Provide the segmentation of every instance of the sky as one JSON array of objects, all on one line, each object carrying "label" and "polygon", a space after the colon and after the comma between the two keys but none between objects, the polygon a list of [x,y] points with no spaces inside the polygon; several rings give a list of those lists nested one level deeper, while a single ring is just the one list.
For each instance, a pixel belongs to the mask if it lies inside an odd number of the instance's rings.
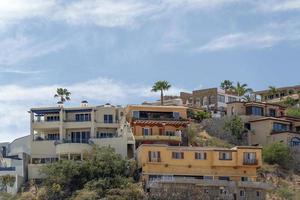
[{"label": "sky", "polygon": [[29,113],[30,107],[55,105],[56,101],[53,96],[57,87],[67,87],[72,93],[72,100],[66,105],[78,105],[84,98],[94,105],[100,105],[108,102],[123,105],[139,103],[158,99],[160,94],[150,93],[151,85],[158,80],[168,80],[173,87],[166,94],[175,95],[183,91],[219,86],[221,81],[226,79],[246,83],[255,90],[265,89],[270,85],[279,87],[300,84],[300,0],[67,0],[0,0],[0,142],[8,141],[29,134]]}]

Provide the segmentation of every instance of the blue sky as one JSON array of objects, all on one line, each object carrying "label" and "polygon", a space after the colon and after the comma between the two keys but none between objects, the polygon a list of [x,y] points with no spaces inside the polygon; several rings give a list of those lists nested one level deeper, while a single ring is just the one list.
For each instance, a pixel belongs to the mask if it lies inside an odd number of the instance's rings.
[{"label": "blue sky", "polygon": [[220,82],[225,79],[246,83],[254,89],[264,89],[271,85],[280,86],[299,84],[300,64],[300,0],[101,0],[0,0],[0,114],[0,142],[10,140],[29,133],[29,116],[27,112],[31,106],[54,104],[53,94],[58,86],[71,89],[73,101],[68,104],[76,105],[80,100],[85,99],[96,105],[108,102],[119,104],[138,103],[159,98],[149,91],[153,82],[157,80],[168,80],[174,87],[168,94],[176,94],[180,91],[219,86]]}]

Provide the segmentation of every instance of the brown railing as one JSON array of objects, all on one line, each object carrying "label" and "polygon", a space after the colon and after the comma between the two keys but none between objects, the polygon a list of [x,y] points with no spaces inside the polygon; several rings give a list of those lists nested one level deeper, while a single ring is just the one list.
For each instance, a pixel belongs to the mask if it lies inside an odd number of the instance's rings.
[{"label": "brown railing", "polygon": [[256,159],[244,159],[243,164],[244,165],[258,165],[258,160]]},{"label": "brown railing", "polygon": [[161,158],[149,158],[148,161],[151,162],[158,163],[156,162],[161,162]]}]

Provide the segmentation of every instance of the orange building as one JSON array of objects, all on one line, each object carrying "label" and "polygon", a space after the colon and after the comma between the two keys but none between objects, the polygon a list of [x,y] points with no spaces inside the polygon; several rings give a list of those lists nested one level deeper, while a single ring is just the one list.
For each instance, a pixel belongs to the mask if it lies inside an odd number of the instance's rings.
[{"label": "orange building", "polygon": [[146,144],[161,143],[171,145],[178,145],[185,142],[187,127],[189,123],[187,119],[187,108],[180,106],[160,106],[138,105],[131,105],[126,108],[126,113],[127,121],[131,124],[137,145],[138,146],[141,144]]}]

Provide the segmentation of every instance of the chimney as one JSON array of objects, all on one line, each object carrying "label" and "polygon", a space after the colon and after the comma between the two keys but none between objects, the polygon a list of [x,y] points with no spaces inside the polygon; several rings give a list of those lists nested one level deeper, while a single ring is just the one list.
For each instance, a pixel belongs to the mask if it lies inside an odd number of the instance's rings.
[{"label": "chimney", "polygon": [[83,107],[88,107],[88,101],[85,100],[81,101],[81,102],[80,106]]}]

